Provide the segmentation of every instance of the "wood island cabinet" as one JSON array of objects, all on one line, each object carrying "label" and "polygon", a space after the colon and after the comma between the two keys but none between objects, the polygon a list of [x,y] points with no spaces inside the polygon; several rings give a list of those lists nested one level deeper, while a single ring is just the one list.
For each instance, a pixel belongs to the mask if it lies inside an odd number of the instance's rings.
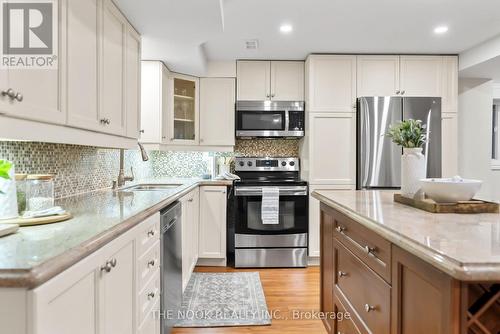
[{"label": "wood island cabinet", "polygon": [[[478,282],[462,282],[452,277],[414,255],[393,244],[370,229],[321,202],[320,220],[321,280],[321,291],[320,306],[322,312],[344,312],[344,320],[330,320],[328,316],[323,320],[327,333],[344,334],[372,333],[389,334],[436,334],[497,333],[500,328],[500,298],[496,297],[494,284],[482,284]],[[478,305],[478,295],[473,295],[481,286],[483,303],[476,308],[482,310],[472,315],[470,305]],[[490,293],[489,300],[483,297]],[[349,317],[345,318],[347,312]]]}]

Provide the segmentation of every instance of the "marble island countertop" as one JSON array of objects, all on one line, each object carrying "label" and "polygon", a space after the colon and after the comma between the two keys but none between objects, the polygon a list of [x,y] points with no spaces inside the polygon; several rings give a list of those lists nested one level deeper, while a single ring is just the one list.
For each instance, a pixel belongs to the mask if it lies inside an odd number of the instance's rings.
[{"label": "marble island countertop", "polygon": [[377,233],[394,244],[415,255],[458,280],[467,281],[500,281],[500,214],[434,214],[393,202],[393,191],[338,191],[318,190],[313,192],[312,196],[329,206],[337,210]]},{"label": "marble island countertop", "polygon": [[41,284],[64,270],[139,223],[147,217],[163,208],[186,194],[199,185],[231,185],[233,181],[219,180],[185,179],[149,179],[127,184],[126,187],[136,184],[182,184],[178,187],[159,191],[151,191],[117,192],[107,189],[57,200],[55,204],[72,213],[73,218],[67,221],[51,224],[27,227],[21,227],[17,233],[0,238],[0,287],[23,287],[32,288]]}]

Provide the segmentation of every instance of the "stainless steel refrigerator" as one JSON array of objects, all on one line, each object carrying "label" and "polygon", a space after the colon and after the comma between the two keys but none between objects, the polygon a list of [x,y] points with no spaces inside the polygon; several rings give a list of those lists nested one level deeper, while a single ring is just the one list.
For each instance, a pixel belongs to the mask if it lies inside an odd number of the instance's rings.
[{"label": "stainless steel refrigerator", "polygon": [[388,132],[390,125],[407,119],[414,119],[421,120],[426,126],[428,140],[424,148],[424,153],[426,157],[427,177],[441,177],[441,98],[435,97],[406,97],[377,96],[373,97],[362,97],[357,99],[357,189],[370,188],[399,188],[401,184],[401,162],[402,148],[393,143],[385,134]]}]

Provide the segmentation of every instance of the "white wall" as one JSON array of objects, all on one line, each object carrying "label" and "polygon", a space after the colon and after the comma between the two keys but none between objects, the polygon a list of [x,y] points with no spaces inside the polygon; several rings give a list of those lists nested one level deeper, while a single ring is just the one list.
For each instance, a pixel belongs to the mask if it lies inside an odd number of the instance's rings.
[{"label": "white wall", "polygon": [[483,187],[477,197],[486,200],[490,200],[500,202],[500,171],[491,169],[492,113],[493,85],[493,81],[489,79],[477,79],[461,78],[459,81],[459,123],[458,127],[459,139],[459,172],[462,177],[479,179],[484,181]]}]

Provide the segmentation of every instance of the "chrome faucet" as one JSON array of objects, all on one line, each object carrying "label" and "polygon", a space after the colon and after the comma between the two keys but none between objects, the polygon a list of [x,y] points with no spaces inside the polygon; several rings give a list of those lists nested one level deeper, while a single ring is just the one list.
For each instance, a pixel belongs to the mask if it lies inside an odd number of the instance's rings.
[{"label": "chrome faucet", "polygon": [[[112,189],[116,189],[122,187],[126,182],[130,181],[134,181],[135,177],[134,174],[133,167],[131,167],[131,176],[127,176],[125,175],[124,166],[124,149],[120,149],[120,162],[119,173],[116,181],[113,181]],[[143,161],[148,161],[149,159],[148,155],[142,144],[138,142],[139,150],[140,148],[141,156]]]}]

